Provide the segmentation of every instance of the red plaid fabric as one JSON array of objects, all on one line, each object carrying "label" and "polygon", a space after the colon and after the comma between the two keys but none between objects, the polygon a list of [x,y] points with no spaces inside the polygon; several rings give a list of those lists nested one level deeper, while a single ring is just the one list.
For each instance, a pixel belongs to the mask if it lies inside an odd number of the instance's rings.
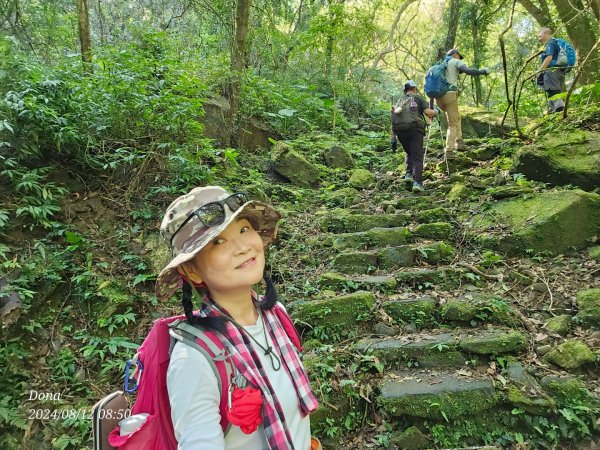
[{"label": "red plaid fabric", "polygon": [[[227,335],[223,337],[223,342],[231,354],[231,359],[239,372],[252,384],[261,390],[263,397],[263,425],[266,438],[270,449],[277,450],[295,450],[279,401],[262,367],[260,369],[259,359],[251,340],[243,329],[240,329],[230,321],[226,321]],[[318,408],[318,402],[311,390],[309,379],[301,363],[299,354],[273,310],[262,310],[262,316],[272,340],[276,344],[274,350],[281,361],[282,368],[286,371],[294,386],[298,398],[299,410],[303,418]],[[199,316],[223,317],[223,313],[209,299],[205,298]],[[282,305],[278,304],[273,307],[283,309]]]}]

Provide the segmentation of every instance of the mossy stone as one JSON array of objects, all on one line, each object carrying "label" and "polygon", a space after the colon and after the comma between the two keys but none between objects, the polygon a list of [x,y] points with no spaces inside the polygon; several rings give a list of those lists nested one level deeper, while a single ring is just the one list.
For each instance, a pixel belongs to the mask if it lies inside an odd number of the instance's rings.
[{"label": "mossy stone", "polygon": [[413,234],[417,237],[431,239],[446,239],[452,235],[453,229],[450,223],[444,222],[431,222],[433,223],[420,224],[414,229]]},{"label": "mossy stone", "polygon": [[351,249],[363,249],[368,246],[369,242],[369,237],[367,232],[358,232],[356,233],[344,233],[336,235],[332,238],[331,244],[333,248],[338,250]]},{"label": "mossy stone", "polygon": [[490,330],[477,335],[466,337],[460,340],[459,348],[471,353],[491,355],[496,355],[505,353],[518,352],[525,350],[527,339],[524,334],[519,331],[514,330],[510,331],[494,330]]},{"label": "mossy stone", "polygon": [[428,209],[426,210],[418,211],[415,215],[416,220],[421,223],[442,222],[448,222],[452,216],[446,208],[439,207],[439,208]]},{"label": "mossy stone", "polygon": [[273,167],[275,171],[293,183],[299,186],[309,187],[315,184],[321,176],[319,170],[314,164],[310,162],[302,155],[283,142],[277,142],[273,148],[272,153],[272,157]]},{"label": "mossy stone", "polygon": [[558,335],[565,336],[569,333],[571,325],[572,317],[569,315],[561,315],[550,318],[545,324],[545,328],[549,331]]},{"label": "mossy stone", "polygon": [[600,288],[594,288],[590,289],[582,290],[577,293],[577,300],[579,311],[577,315],[575,316],[577,320],[586,325],[597,327],[600,327]]},{"label": "mossy stone", "polygon": [[527,194],[531,194],[533,191],[533,189],[525,186],[512,185],[510,186],[506,186],[494,187],[486,189],[485,193],[490,195],[493,198],[498,200],[513,197],[521,196]]},{"label": "mossy stone", "polygon": [[321,230],[337,233],[367,231],[373,228],[381,228],[402,227],[410,222],[410,217],[406,214],[350,214],[347,210],[336,208],[325,214],[320,220]]},{"label": "mossy stone", "polygon": [[600,262],[600,246],[593,246],[588,249],[588,253],[589,257],[597,261],[598,262]]},{"label": "mossy stone", "polygon": [[349,330],[358,325],[361,320],[368,316],[375,303],[375,297],[372,293],[364,291],[355,292],[355,293],[322,300],[306,302],[297,305],[292,314],[294,318],[301,322],[310,324],[313,327],[317,326],[332,327],[337,326]]},{"label": "mossy stone", "polygon": [[332,168],[338,168],[349,169],[354,167],[354,162],[352,156],[349,151],[344,148],[340,146],[334,146],[324,152],[324,158],[327,165]]},{"label": "mossy stone", "polygon": [[411,232],[406,227],[395,227],[393,228],[374,228],[366,232],[367,234],[370,245],[379,247],[392,246],[397,246],[401,244],[404,244],[410,240]]},{"label": "mossy stone", "polygon": [[596,362],[596,356],[586,344],[577,340],[568,340],[554,348],[544,356],[544,360],[567,370],[576,369],[585,365],[586,364]]},{"label": "mossy stone", "polygon": [[327,194],[327,198],[328,202],[335,205],[335,206],[348,207],[359,202],[360,200],[360,196],[359,192],[355,189],[351,187],[346,187],[338,190],[332,191]]},{"label": "mossy stone", "polygon": [[431,443],[427,437],[415,426],[411,426],[402,432],[398,434],[393,435],[390,440],[390,447],[392,448],[408,450],[423,450],[431,448]]},{"label": "mossy stone", "polygon": [[577,130],[563,133],[547,133],[538,142],[521,147],[515,156],[514,167],[515,172],[526,174],[529,179],[536,180],[555,185],[565,185],[569,184],[578,186],[586,190],[592,190],[600,185],[600,134]]},{"label": "mossy stone", "polygon": [[418,250],[421,260],[430,264],[437,264],[441,262],[450,262],[455,254],[455,249],[449,244],[445,242],[441,241],[433,244],[424,245],[420,246]]},{"label": "mossy stone", "polygon": [[352,173],[348,182],[352,187],[359,189],[363,189],[371,187],[375,181],[373,174],[369,170],[363,169],[355,169]]},{"label": "mossy stone", "polygon": [[518,387],[511,385],[507,389],[507,398],[510,403],[532,414],[539,415],[545,415],[549,410],[553,410],[557,404],[552,398],[538,397],[529,394]]},{"label": "mossy stone", "polygon": [[435,313],[437,306],[437,300],[431,297],[425,297],[423,298],[412,299],[390,300],[382,303],[382,307],[385,312],[393,318],[396,323],[415,323],[421,326],[427,326],[435,323]]},{"label": "mossy stone", "polygon": [[383,269],[391,269],[399,267],[406,267],[411,266],[415,263],[417,252],[412,246],[400,246],[398,247],[389,247],[379,250],[378,255],[378,266]]},{"label": "mossy stone", "polygon": [[452,187],[450,191],[447,196],[447,199],[452,202],[456,202],[462,199],[466,198],[470,195],[470,191],[466,185],[462,183],[455,183]]},{"label": "mossy stone", "polygon": [[343,273],[367,273],[370,271],[375,269],[378,265],[378,255],[374,252],[346,252],[336,256],[333,262],[333,267]]},{"label": "mossy stone", "polygon": [[600,227],[600,195],[584,192],[580,190],[567,190],[563,191],[548,191],[525,199],[521,198],[501,201],[473,219],[473,226],[481,232],[494,227],[499,223],[505,224],[512,228],[512,234],[502,238],[499,243],[499,249],[513,255],[528,251],[560,253],[587,245],[587,241],[599,233]]}]

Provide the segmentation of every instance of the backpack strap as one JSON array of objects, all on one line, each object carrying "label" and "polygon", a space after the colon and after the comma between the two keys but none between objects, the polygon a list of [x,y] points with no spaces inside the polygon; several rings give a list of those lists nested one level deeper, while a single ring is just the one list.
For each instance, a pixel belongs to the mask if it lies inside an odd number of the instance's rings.
[{"label": "backpack strap", "polygon": [[285,309],[281,304],[275,304],[273,310],[291,341],[299,352],[302,352],[303,350],[300,337],[296,328],[291,318]]},{"label": "backpack strap", "polygon": [[191,325],[183,320],[177,320],[169,324],[169,333],[171,337],[169,352],[170,355],[174,347],[177,342],[181,342],[199,351],[207,360],[215,376],[219,380],[218,384],[220,399],[219,410],[221,417],[221,426],[225,436],[229,432],[231,425],[227,418],[227,413],[228,398],[230,382],[234,376],[234,371],[233,364],[229,361],[225,348],[218,339],[212,339],[208,335],[207,331],[200,327]]}]

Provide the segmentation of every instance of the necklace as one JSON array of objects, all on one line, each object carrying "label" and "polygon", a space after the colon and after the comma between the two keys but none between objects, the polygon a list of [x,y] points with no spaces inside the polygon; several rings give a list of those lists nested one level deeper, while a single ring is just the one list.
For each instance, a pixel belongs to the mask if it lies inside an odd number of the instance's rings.
[{"label": "necklace", "polygon": [[280,370],[281,366],[281,360],[274,351],[273,347],[269,343],[262,313],[260,308],[257,308],[258,318],[262,325],[262,329],[265,342],[265,345],[263,345],[249,333],[229,315],[224,313],[218,305],[213,301],[213,305],[223,314],[225,318],[233,323],[240,331],[251,339],[263,352],[269,359],[274,372]]}]

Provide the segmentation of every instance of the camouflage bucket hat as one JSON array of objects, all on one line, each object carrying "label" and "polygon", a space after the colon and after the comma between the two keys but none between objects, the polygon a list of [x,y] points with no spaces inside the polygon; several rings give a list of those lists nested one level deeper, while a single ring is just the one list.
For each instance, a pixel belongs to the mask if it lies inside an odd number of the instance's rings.
[{"label": "camouflage bucket hat", "polygon": [[[165,268],[159,274],[156,284],[156,294],[160,300],[165,301],[182,285],[182,279],[176,267],[190,260],[225,229],[230,223],[239,218],[246,218],[261,237],[265,247],[276,237],[278,221],[281,217],[280,213],[272,207],[259,201],[247,201],[241,205],[240,200],[245,197],[238,193],[232,195],[219,186],[196,187],[188,193],[179,197],[170,204],[163,218],[160,229],[161,234],[169,246],[172,258]],[[196,215],[199,209],[210,204],[209,209],[218,211],[217,225],[208,226]],[[233,203],[234,209],[229,205]],[[208,209],[204,207],[203,213]]]}]

